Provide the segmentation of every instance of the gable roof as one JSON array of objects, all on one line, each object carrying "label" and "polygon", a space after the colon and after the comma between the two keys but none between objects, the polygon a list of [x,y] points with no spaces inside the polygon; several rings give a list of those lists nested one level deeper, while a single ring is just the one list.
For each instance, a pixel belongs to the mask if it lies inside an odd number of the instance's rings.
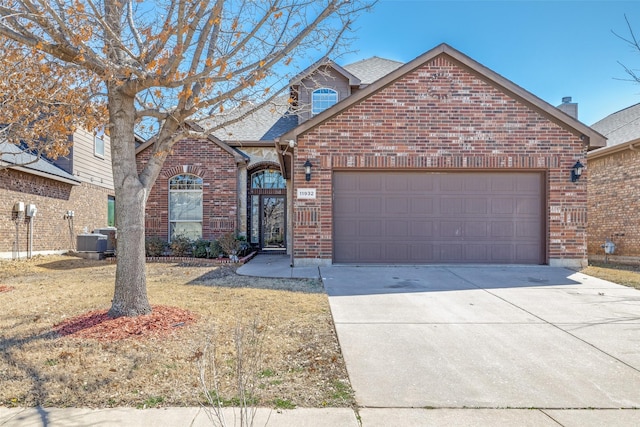
[{"label": "gable roof", "polygon": [[343,68],[359,78],[361,82],[361,86],[372,84],[374,82],[387,75],[404,64],[402,62],[386,59],[375,56],[370,58],[361,60],[344,66]]},{"label": "gable roof", "polygon": [[613,146],[635,140],[640,138],[640,103],[638,103],[609,115],[595,123],[591,127],[604,135],[607,139],[607,146]]},{"label": "gable roof", "polygon": [[351,72],[344,67],[337,64],[334,61],[324,58],[308,67],[300,73],[290,81],[289,86],[293,86],[298,84],[305,78],[313,74],[320,68],[324,66],[332,68],[344,77],[348,82],[349,86],[358,86],[361,84],[361,80]]},{"label": "gable roof", "polygon": [[604,136],[505,78],[448,45],[443,43],[400,67],[358,92],[312,118],[281,137],[280,142],[284,144],[287,140],[292,140],[339,114],[344,110],[368,98],[404,76],[437,57],[443,55],[447,56],[451,61],[475,74],[495,87],[533,108],[560,126],[580,137],[591,148],[604,147],[606,139]]},{"label": "gable roof", "polygon": [[[203,135],[200,139],[205,139],[213,143],[232,156],[237,163],[244,163],[248,162],[249,158],[247,155],[231,147],[224,142],[217,138],[213,135]],[[149,148],[154,144],[156,138],[150,138],[142,144],[138,145],[135,150],[136,156],[142,152]],[[195,124],[189,124],[193,129],[198,132],[202,132],[202,128]]]},{"label": "gable roof", "polygon": [[62,182],[73,185],[78,185],[82,182],[72,175],[41,157],[32,154],[25,151],[19,147],[6,141],[0,141],[0,166],[6,166],[12,169]]}]

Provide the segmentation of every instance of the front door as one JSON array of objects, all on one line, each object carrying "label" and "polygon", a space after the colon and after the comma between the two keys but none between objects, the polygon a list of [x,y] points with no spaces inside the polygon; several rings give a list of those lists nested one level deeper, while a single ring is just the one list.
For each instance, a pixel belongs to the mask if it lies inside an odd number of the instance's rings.
[{"label": "front door", "polygon": [[249,198],[249,219],[248,223],[250,240],[251,244],[258,247],[262,250],[286,250],[286,183],[279,171],[272,169],[264,169],[251,173],[248,190]]},{"label": "front door", "polygon": [[262,249],[282,249],[286,247],[285,244],[285,196],[273,196],[261,195],[262,216],[261,221]]}]

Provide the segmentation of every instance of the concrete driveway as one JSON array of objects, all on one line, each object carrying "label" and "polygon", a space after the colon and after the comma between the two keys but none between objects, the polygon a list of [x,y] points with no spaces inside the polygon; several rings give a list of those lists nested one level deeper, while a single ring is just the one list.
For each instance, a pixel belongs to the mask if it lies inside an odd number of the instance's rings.
[{"label": "concrete driveway", "polygon": [[564,269],[541,266],[474,266],[366,267],[332,266],[319,269],[327,290],[339,340],[359,406],[366,408],[543,408],[551,409],[583,408],[640,408],[640,292],[635,290]]}]

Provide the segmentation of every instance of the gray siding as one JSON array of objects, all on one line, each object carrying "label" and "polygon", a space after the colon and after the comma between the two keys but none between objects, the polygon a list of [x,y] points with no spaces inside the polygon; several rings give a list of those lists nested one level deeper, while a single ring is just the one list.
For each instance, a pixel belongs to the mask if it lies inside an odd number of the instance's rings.
[{"label": "gray siding", "polygon": [[351,95],[350,87],[346,78],[332,68],[326,67],[321,67],[319,71],[306,78],[302,79],[298,87],[298,99],[300,111],[299,115],[299,124],[311,118],[311,95],[313,91],[319,88],[329,88],[338,91],[338,102],[339,102]]},{"label": "gray siding", "polygon": [[78,129],[73,136],[73,175],[82,181],[95,185],[109,189],[114,189],[111,160],[110,141],[108,136],[104,136],[104,157],[96,156],[94,152],[94,138],[93,133]]}]

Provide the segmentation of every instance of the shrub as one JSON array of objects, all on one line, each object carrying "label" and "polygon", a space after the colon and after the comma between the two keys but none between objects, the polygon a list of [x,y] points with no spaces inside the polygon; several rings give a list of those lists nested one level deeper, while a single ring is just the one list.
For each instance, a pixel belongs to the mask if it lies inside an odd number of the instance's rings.
[{"label": "shrub", "polygon": [[208,240],[202,239],[197,239],[193,244],[193,256],[197,258],[207,258],[208,256],[210,246],[210,242]]},{"label": "shrub", "polygon": [[147,237],[145,240],[145,250],[146,256],[153,257],[162,256],[164,253],[167,244],[168,243],[159,237]]},{"label": "shrub", "polygon": [[189,255],[192,248],[192,241],[188,237],[180,235],[175,235],[172,239],[169,245],[173,256],[181,257]]},{"label": "shrub", "polygon": [[218,240],[214,240],[210,242],[209,249],[209,257],[214,258],[216,258],[224,256],[224,252],[220,245],[219,241]]},{"label": "shrub", "polygon": [[240,248],[240,241],[236,237],[233,232],[226,233],[218,239],[219,244],[223,251],[227,256],[237,255]]}]

